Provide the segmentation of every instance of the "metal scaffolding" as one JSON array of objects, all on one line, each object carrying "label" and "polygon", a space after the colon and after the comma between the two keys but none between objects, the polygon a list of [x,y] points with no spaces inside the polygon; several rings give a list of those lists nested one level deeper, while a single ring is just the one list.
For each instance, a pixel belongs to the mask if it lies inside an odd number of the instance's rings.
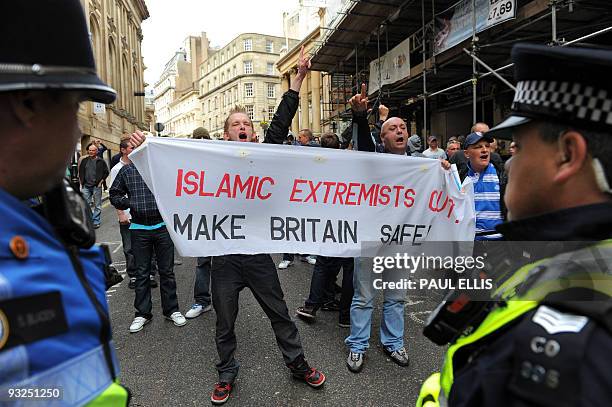
[{"label": "metal scaffolding", "polygon": [[[420,28],[411,35],[415,38],[413,51],[420,51],[422,58],[422,93],[411,97],[413,102],[422,102],[422,135],[426,136],[430,124],[429,115],[432,98],[469,84],[473,85],[471,91],[472,122],[478,122],[479,85],[483,78],[493,76],[511,90],[515,90],[515,86],[500,73],[514,65],[508,64],[494,69],[486,61],[480,50],[491,49],[497,46],[508,45],[522,40],[540,38],[547,33],[530,34],[522,38],[508,38],[514,34],[541,22],[550,16],[551,20],[550,46],[568,46],[612,31],[612,26],[601,29],[570,41],[565,41],[564,35],[570,35],[574,30],[565,29],[564,33],[559,33],[558,16],[560,9],[567,9],[572,13],[576,7],[572,0],[550,0],[547,13],[543,11],[536,13],[530,21],[520,22],[510,30],[502,33],[493,42],[481,43],[477,31],[476,0],[471,0],[472,24],[471,46],[461,49],[461,54],[453,55],[444,61],[447,64],[455,63],[463,55],[469,55],[472,63],[472,77],[438,90],[432,91],[430,73],[445,69],[444,65],[438,67],[433,43],[435,39],[435,0],[431,0],[431,21],[426,20],[426,0],[421,0]],[[330,76],[330,91],[329,114],[337,113],[338,117],[345,116],[346,101],[359,90],[362,78],[369,70],[369,62],[365,59],[368,51],[359,52],[360,47],[367,44],[355,44],[351,52],[343,61],[354,57],[355,67],[354,74],[347,75],[340,65]],[[379,62],[381,57],[381,33],[384,28],[386,39],[386,51],[389,51],[388,38],[392,20],[390,15],[369,35],[376,38],[376,52]],[[383,90],[380,63],[378,63],[378,74],[371,77],[378,80],[377,102],[381,100],[383,93],[388,96],[404,94],[402,87],[413,82],[410,79],[399,85],[399,89],[389,90],[388,84]],[[404,1],[393,14],[393,21],[398,18],[403,8],[414,5],[415,1]],[[340,86],[344,97],[343,103],[334,103],[334,94],[338,94]],[[341,86],[334,80],[334,76],[341,76],[343,82]],[[363,64],[359,64],[359,56],[364,58]],[[346,94],[348,88],[352,88],[352,93]],[[585,27],[579,27],[583,34]],[[433,32],[428,36],[428,28]],[[347,87],[347,81],[353,85]],[[329,30],[339,30],[337,27]],[[482,85],[480,92],[485,89]],[[414,80],[419,80],[417,75]],[[481,101],[484,95],[480,95]]]}]

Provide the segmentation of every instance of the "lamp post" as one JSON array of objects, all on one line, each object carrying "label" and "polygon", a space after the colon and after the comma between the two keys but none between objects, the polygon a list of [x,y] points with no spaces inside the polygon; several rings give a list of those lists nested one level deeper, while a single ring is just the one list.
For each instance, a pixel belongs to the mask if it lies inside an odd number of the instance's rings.
[{"label": "lamp post", "polygon": [[269,127],[269,124],[266,119],[266,113],[267,113],[265,109],[262,109],[262,116],[263,118],[261,122],[260,123],[262,130],[263,130],[264,138],[265,139],[266,134]]}]

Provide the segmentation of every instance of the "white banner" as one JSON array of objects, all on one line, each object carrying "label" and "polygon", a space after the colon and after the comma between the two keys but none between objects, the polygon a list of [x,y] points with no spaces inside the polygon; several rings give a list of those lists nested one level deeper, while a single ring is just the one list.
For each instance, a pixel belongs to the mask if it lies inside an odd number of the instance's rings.
[{"label": "white banner", "polygon": [[317,148],[251,143],[181,139],[148,138],[146,143],[130,156],[155,197],[160,211],[174,242],[182,256],[203,256],[229,254],[284,253],[301,253],[345,257],[359,256],[362,243],[372,246],[372,242],[420,244],[424,241],[473,241],[475,228],[473,190],[469,177],[461,190],[456,172],[444,171],[438,160],[384,154]]},{"label": "white banner", "polygon": [[[368,91],[370,95],[383,86],[394,83],[410,76],[410,61],[409,38],[408,38],[380,58],[373,60],[370,64],[370,71]],[[379,67],[380,69],[380,78],[379,75]],[[379,77],[380,79],[380,87],[379,84]]]}]

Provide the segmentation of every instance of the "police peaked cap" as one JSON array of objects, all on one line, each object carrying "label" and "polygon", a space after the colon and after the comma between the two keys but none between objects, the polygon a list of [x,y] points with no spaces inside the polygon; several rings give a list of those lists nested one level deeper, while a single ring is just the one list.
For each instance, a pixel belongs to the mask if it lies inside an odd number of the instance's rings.
[{"label": "police peaked cap", "polygon": [[83,93],[86,99],[108,104],[115,100],[117,93],[97,76],[94,58],[85,16],[79,0],[2,0],[0,4],[0,14],[3,18],[0,31],[0,92],[34,89],[50,89],[79,91]]},{"label": "police peaked cap", "polygon": [[518,44],[512,48],[512,59],[515,69],[516,91],[511,109],[511,115],[503,122],[489,131],[488,134],[495,137],[508,137],[515,127],[528,123],[534,119],[554,122],[587,129],[612,132],[612,81],[610,77],[612,70],[612,51],[594,49],[546,46],[530,44]]}]

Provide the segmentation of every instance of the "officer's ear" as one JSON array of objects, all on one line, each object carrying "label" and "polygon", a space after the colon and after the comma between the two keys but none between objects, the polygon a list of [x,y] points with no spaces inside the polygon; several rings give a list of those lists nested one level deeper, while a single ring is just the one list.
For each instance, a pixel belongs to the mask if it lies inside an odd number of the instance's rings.
[{"label": "officer's ear", "polygon": [[584,169],[588,156],[588,147],[585,139],[578,131],[570,130],[561,135],[557,142],[556,163],[557,171],[552,181],[558,183],[564,183]]},{"label": "officer's ear", "polygon": [[37,112],[42,108],[42,92],[26,91],[20,91],[7,94],[9,104],[16,120],[23,126],[28,128],[32,128]]}]

